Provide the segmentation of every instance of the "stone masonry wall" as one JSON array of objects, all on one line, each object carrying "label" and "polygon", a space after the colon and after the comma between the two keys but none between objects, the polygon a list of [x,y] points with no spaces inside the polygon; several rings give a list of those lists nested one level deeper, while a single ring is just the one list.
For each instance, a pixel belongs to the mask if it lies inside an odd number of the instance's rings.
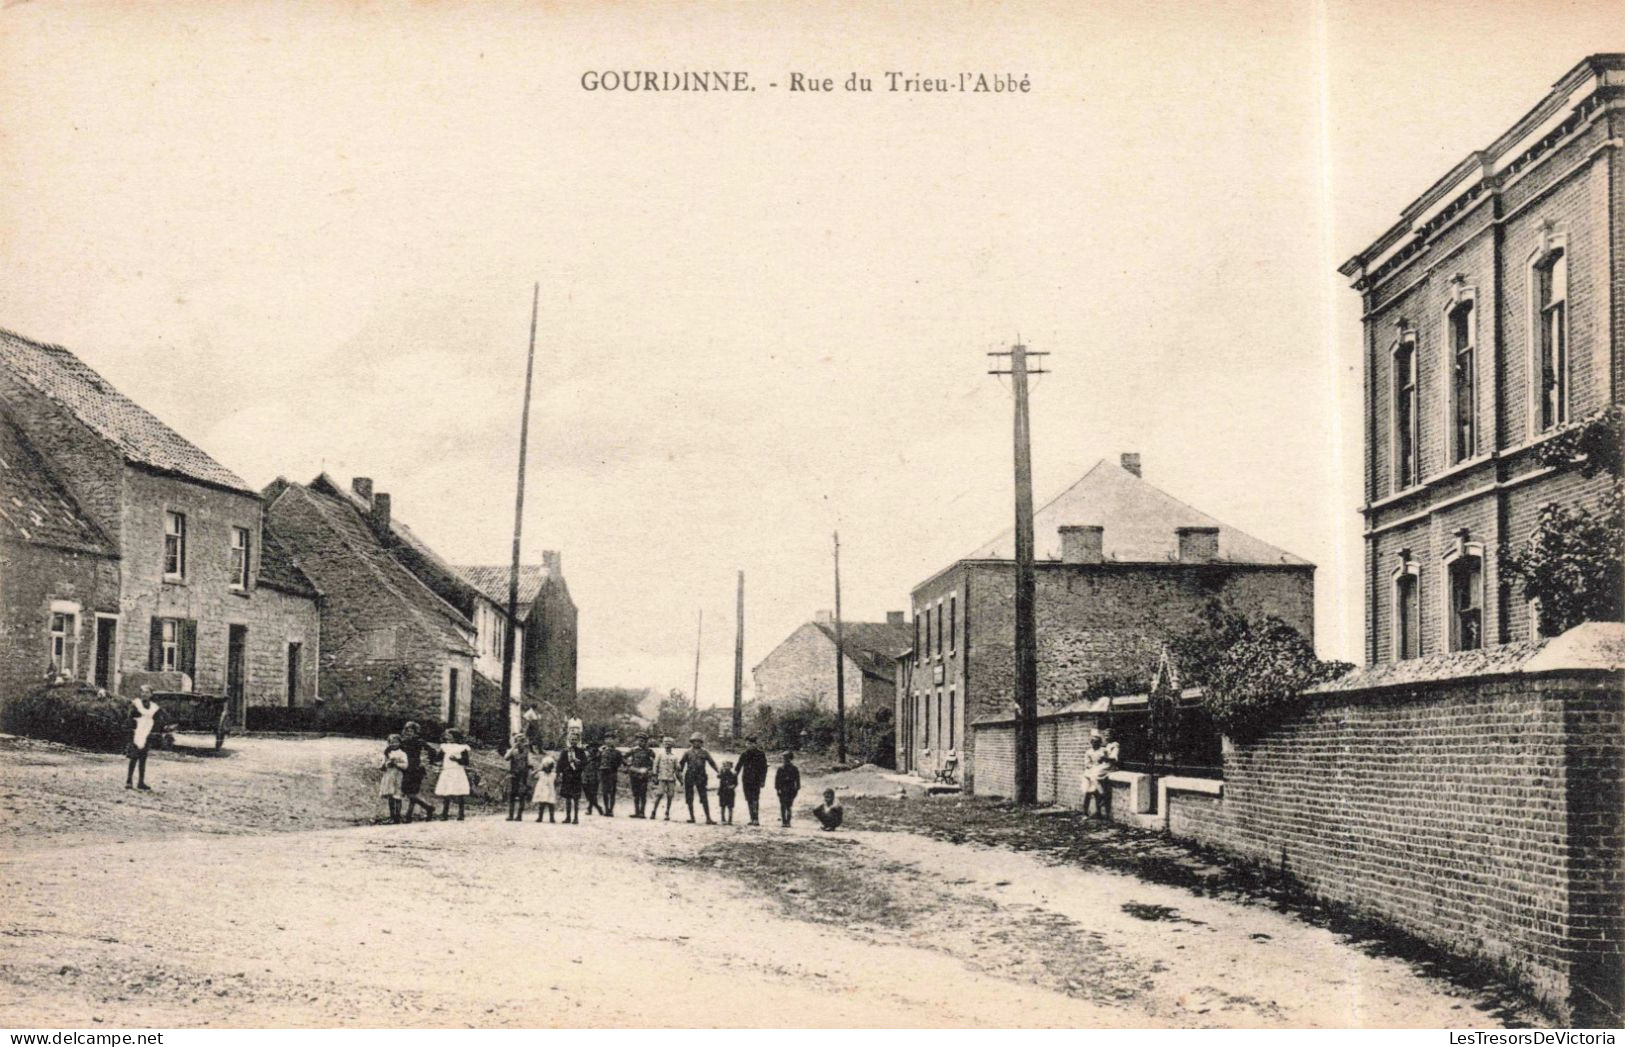
[{"label": "stone masonry wall", "polygon": [[[768,706],[784,708],[810,702],[833,712],[836,698],[835,649],[833,641],[814,623],[805,623],[799,627],[752,670],[755,700]],[[849,656],[844,660],[845,696],[849,708],[856,709],[865,700],[864,673]],[[886,691],[887,705],[892,692]]]},{"label": "stone masonry wall", "polygon": [[0,540],[0,650],[7,653],[0,661],[0,714],[8,702],[43,680],[50,665],[50,621],[52,601],[69,601],[80,605],[77,626],[76,680],[94,681],[96,613],[118,614],[118,562],[107,556]]}]

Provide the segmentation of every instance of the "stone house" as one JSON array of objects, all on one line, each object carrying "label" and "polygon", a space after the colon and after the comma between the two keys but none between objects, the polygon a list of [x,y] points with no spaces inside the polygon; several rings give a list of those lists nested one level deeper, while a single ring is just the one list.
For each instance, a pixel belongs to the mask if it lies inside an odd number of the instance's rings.
[{"label": "stone house", "polygon": [[[1251,616],[1274,615],[1313,639],[1314,565],[1202,513],[1144,481],[1138,454],[1124,454],[1119,462],[1103,460],[1034,515],[1039,706],[1041,710],[1069,705],[1095,686],[1150,677],[1166,644],[1203,626],[1203,614],[1214,601]],[[1014,584],[1013,531],[1007,531],[914,587],[911,632],[901,646],[912,651],[902,662],[895,694],[898,768],[931,775],[955,752],[966,787],[973,790],[976,771],[974,722],[1007,718],[1014,710]]]},{"label": "stone house", "polygon": [[104,619],[115,622],[119,614],[119,569],[116,549],[82,510],[21,432],[0,409],[0,652],[0,713],[8,700],[58,672],[108,687],[116,670],[112,658],[113,631],[95,624]]},{"label": "stone house", "polygon": [[476,648],[475,624],[403,563],[389,494],[345,489],[324,474],[305,486],[279,478],[264,491],[267,521],[281,547],[322,594],[321,611],[324,715],[331,719],[366,717],[430,720],[469,729]]},{"label": "stone house", "polygon": [[[832,612],[819,611],[813,620],[799,626],[752,669],[755,702],[782,709],[809,702],[832,712],[836,705],[836,630]],[[896,689],[896,664],[898,656],[909,647],[909,633],[903,612],[888,612],[886,622],[842,622],[841,635],[842,669],[847,710],[871,711],[892,706]]]},{"label": "stone house", "polygon": [[[563,575],[561,553],[554,550],[543,550],[541,565],[520,565],[517,623],[521,645],[515,656],[515,676],[522,686],[524,699],[545,703],[559,711],[573,710],[577,685],[578,644],[578,613]],[[456,570],[480,591],[497,615],[506,615],[510,565],[465,565]],[[497,645],[493,666],[496,679],[501,679],[501,644]]]},{"label": "stone house", "polygon": [[1537,638],[1535,609],[1498,570],[1498,550],[1526,541],[1542,503],[1582,504],[1599,498],[1608,481],[1542,467],[1534,451],[1565,425],[1620,402],[1625,372],[1625,222],[1625,53],[1587,57],[1559,80],[1537,105],[1481,151],[1470,154],[1401,211],[1400,220],[1340,268],[1362,297],[1364,320],[1366,661],[1377,663]]},{"label": "stone house", "polygon": [[[76,621],[77,677],[118,690],[123,672],[176,671],[186,674],[196,691],[227,694],[232,723],[243,724],[248,704],[296,702],[317,695],[319,624],[316,595],[291,566],[272,562],[267,585],[262,507],[258,495],[233,473],[115,389],[68,350],[0,331],[0,402],[8,421],[117,557],[116,596],[99,583],[95,617],[85,610]],[[33,649],[3,652],[28,664],[38,660]]]}]

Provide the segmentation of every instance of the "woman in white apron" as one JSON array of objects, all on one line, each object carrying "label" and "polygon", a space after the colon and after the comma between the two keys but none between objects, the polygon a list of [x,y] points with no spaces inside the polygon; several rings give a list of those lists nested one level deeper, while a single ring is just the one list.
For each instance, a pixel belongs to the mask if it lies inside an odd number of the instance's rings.
[{"label": "woman in white apron", "polygon": [[138,697],[133,700],[130,716],[132,720],[132,734],[127,749],[128,763],[126,789],[151,790],[145,782],[145,769],[159,706],[152,701],[150,688],[143,686]]}]

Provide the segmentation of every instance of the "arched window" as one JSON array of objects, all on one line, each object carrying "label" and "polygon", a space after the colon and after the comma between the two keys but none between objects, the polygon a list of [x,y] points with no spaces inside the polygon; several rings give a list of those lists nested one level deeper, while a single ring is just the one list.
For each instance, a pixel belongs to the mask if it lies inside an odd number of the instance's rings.
[{"label": "arched window", "polygon": [[1419,570],[1408,554],[1402,554],[1400,566],[1395,570],[1392,579],[1392,636],[1393,656],[1397,661],[1419,657],[1421,653]]},{"label": "arched window", "polygon": [[1540,431],[1549,430],[1567,422],[1569,415],[1569,373],[1567,293],[1568,289],[1566,250],[1556,247],[1543,255],[1535,264],[1533,274],[1534,337],[1536,394],[1538,399],[1537,422]]},{"label": "arched window", "polygon": [[1484,565],[1483,548],[1480,544],[1461,542],[1445,559],[1449,650],[1480,650],[1484,645]]},{"label": "arched window", "polygon": [[1396,491],[1416,485],[1419,479],[1418,462],[1419,429],[1416,342],[1414,336],[1406,335],[1396,343],[1393,352],[1393,408],[1395,472],[1394,480]]},{"label": "arched window", "polygon": [[1451,308],[1448,314],[1448,327],[1451,350],[1450,423],[1451,456],[1454,463],[1464,461],[1477,454],[1476,407],[1476,371],[1475,304],[1473,298],[1465,298]]}]

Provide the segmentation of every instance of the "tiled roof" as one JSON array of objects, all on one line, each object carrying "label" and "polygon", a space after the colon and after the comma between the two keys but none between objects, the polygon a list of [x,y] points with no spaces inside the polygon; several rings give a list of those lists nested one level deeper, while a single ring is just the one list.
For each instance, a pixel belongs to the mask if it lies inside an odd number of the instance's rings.
[{"label": "tiled roof", "polygon": [[113,387],[65,348],[34,342],[0,328],[0,365],[8,367],[43,395],[56,402],[118,451],[128,462],[232,490],[254,493],[241,479]]},{"label": "tiled roof", "polygon": [[53,475],[19,429],[6,419],[0,417],[0,537],[12,538],[33,544],[85,551],[110,556],[116,555],[112,546]]},{"label": "tiled roof", "polygon": [[[1116,463],[1103,458],[1072,486],[1038,510],[1034,517],[1035,560],[1060,562],[1062,525],[1095,525],[1103,527],[1103,557],[1106,562],[1131,563],[1168,563],[1178,561],[1178,527],[1217,527],[1219,552],[1213,563],[1237,565],[1281,565],[1310,566],[1309,562],[1219,521],[1177,500]],[[965,556],[965,560],[1012,559],[1014,555],[1013,528]]]},{"label": "tiled roof", "polygon": [[[454,569],[484,595],[505,611],[507,606],[511,565],[459,565]],[[547,571],[544,566],[521,564],[518,575],[518,595],[517,620],[524,621],[547,580]]]},{"label": "tiled roof", "polygon": [[[843,651],[856,662],[865,674],[885,680],[895,680],[895,659],[912,645],[911,626],[885,623],[855,622],[843,622],[841,640]],[[817,621],[813,623],[834,643],[835,639],[835,627],[833,622]]]},{"label": "tiled roof", "polygon": [[262,529],[262,547],[260,553],[258,580],[260,585],[296,595],[314,598],[320,594],[308,578],[300,569],[295,558],[268,525]]},{"label": "tiled roof", "polygon": [[[398,557],[410,571],[417,575],[444,599],[466,605],[471,613],[475,587],[397,517],[392,514],[389,525],[391,533],[405,548]],[[341,484],[324,471],[310,484],[313,489],[346,502],[365,517],[371,510],[369,504],[352,489]]]},{"label": "tiled roof", "polygon": [[[351,501],[303,485],[284,482],[272,486],[281,488],[276,494],[267,494],[272,503],[287,497],[304,497],[339,538],[347,551],[367,567],[377,585],[396,599],[403,610],[422,626],[441,638],[450,650],[466,654],[475,654],[470,637],[474,626],[459,611],[444,601],[386,550],[378,540],[362,511]],[[304,569],[319,571],[319,562],[313,560],[304,564]],[[335,599],[339,594],[328,592]]]}]

